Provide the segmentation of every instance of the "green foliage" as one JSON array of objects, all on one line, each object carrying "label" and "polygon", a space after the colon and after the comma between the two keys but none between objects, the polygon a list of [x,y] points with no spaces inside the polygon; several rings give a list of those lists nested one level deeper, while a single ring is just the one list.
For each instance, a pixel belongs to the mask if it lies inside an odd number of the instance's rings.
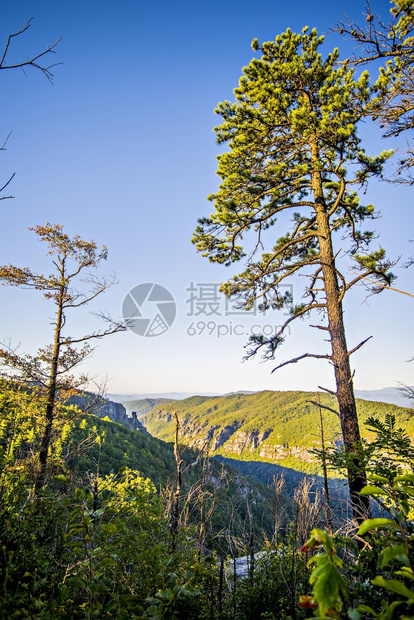
[{"label": "green foliage", "polygon": [[[180,441],[189,445],[200,444],[206,440],[211,428],[215,427],[210,446],[213,453],[230,459],[270,463],[312,474],[321,474],[321,467],[313,452],[320,447],[320,424],[318,407],[314,404],[319,398],[322,406],[335,410],[337,405],[334,397],[322,393],[293,391],[289,392],[264,391],[253,394],[232,394],[227,396],[193,397],[175,402],[174,406],[179,416],[183,432]],[[370,418],[394,415],[396,424],[404,426],[407,433],[414,433],[414,420],[407,409],[387,404],[357,399],[358,418],[364,423]],[[172,442],[174,435],[174,426],[169,408],[161,403],[157,403],[150,409],[147,404],[141,419],[151,434],[165,441]],[[323,409],[325,441],[332,446],[332,452],[336,454],[336,446],[341,436],[339,420],[333,411]],[[374,429],[362,427],[361,432],[368,446],[374,435]],[[216,441],[225,427],[230,431],[218,446]],[[239,441],[244,447],[241,454],[234,442]],[[372,453],[378,452],[380,446],[376,445]],[[135,410],[136,402],[128,410]]]},{"label": "green foliage", "polygon": [[286,540],[277,544],[273,547],[268,546],[260,556],[255,567],[253,583],[247,579],[241,581],[227,602],[225,618],[241,620],[254,620],[261,618],[269,620],[287,620],[299,616],[296,604],[297,594],[305,588],[308,578],[308,572],[305,558],[298,553],[297,542],[294,535],[290,535]]},{"label": "green foliage", "polygon": [[[223,122],[215,128],[218,144],[228,144],[228,150],[218,156],[218,174],[222,180],[218,191],[208,198],[216,205],[214,214],[200,219],[193,238],[197,250],[214,262],[230,264],[249,254],[245,270],[223,285],[222,289],[228,296],[235,295],[248,310],[259,299],[262,310],[281,306],[288,301],[278,287],[286,278],[305,271],[310,283],[305,292],[306,302],[292,307],[292,316],[274,337],[267,338],[260,335],[251,338],[253,353],[267,344],[271,359],[283,338],[283,332],[292,319],[329,305],[320,294],[319,280],[326,278],[323,241],[328,230],[330,235],[339,231],[351,239],[349,254],[355,262],[355,268],[381,283],[389,283],[393,277],[383,250],[369,251],[368,247],[373,238],[373,232],[360,230],[362,223],[375,217],[374,205],[361,203],[354,186],[364,186],[370,177],[382,175],[382,166],[392,153],[384,152],[376,157],[366,156],[356,131],[358,123],[363,116],[371,95],[368,72],[364,71],[358,78],[347,62],[339,63],[337,48],[324,56],[319,52],[325,38],[312,29],[305,28],[298,34],[288,29],[271,41],[260,44],[256,38],[251,47],[262,54],[246,66],[235,90],[235,102],[223,101],[216,110]],[[264,231],[276,225],[277,219],[288,208],[292,214],[292,227],[257,257],[259,248],[264,248]],[[358,277],[339,285],[344,293],[362,278]],[[326,222],[319,217],[320,208],[324,210]],[[253,237],[251,247],[247,239],[249,231]],[[322,236],[319,227],[326,227]]]},{"label": "green foliage", "polygon": [[191,583],[208,574],[208,570],[203,565],[195,564],[189,567],[184,573],[181,579],[174,572],[167,572],[170,567],[171,559],[168,559],[165,563],[165,571],[164,583],[168,586],[158,592],[152,597],[148,598],[146,602],[150,605],[146,611],[146,618],[153,620],[178,620],[182,617],[179,608],[184,598],[192,598],[200,595],[200,591],[193,587]]},{"label": "green foliage", "polygon": [[[414,603],[413,581],[414,525],[412,519],[414,512],[414,479],[413,466],[414,449],[405,432],[396,426],[394,415],[387,415],[384,422],[376,418],[370,418],[367,422],[368,429],[376,434],[374,440],[361,451],[369,470],[368,484],[362,489],[361,494],[371,498],[386,512],[384,516],[367,519],[359,526],[357,536],[366,541],[363,549],[353,545],[353,558],[345,565],[334,553],[333,543],[326,533],[314,530],[310,539],[301,550],[305,551],[320,546],[325,547],[325,553],[320,553],[309,561],[317,563],[309,581],[314,584],[313,597],[317,608],[314,615],[321,618],[329,617],[329,608],[340,612],[344,602],[337,595],[341,590],[347,601],[347,615],[352,620],[371,618],[379,620],[391,620],[397,617],[406,620],[413,617],[410,613],[410,608]],[[367,587],[367,578],[372,586]]]},{"label": "green foliage", "polygon": [[[152,484],[131,470],[125,470],[121,475],[98,478],[91,477],[85,486],[72,489],[65,494],[50,490],[44,495],[41,507],[25,485],[25,480],[20,479],[14,484],[20,487],[20,492],[7,512],[1,509],[0,518],[3,526],[1,539],[2,559],[0,572],[1,588],[0,605],[1,617],[44,618],[138,618],[138,610],[144,611],[146,598],[153,589],[162,584],[159,578],[164,560],[168,552],[170,539],[167,525],[163,519],[163,508]],[[22,506],[25,487],[26,497]]]},{"label": "green foliage", "polygon": [[148,435],[140,432],[134,432],[119,424],[90,415],[85,415],[74,422],[71,433],[65,443],[68,464],[72,470],[81,474],[99,468],[100,473],[104,475],[116,472],[122,467],[127,467],[140,471],[142,475],[151,479],[156,485],[165,484],[175,471],[173,450],[171,446]]},{"label": "green foliage", "polygon": [[313,599],[318,603],[318,613],[320,618],[323,619],[333,614],[333,610],[338,612],[341,611],[343,605],[341,595],[347,597],[347,587],[339,569],[342,568],[342,561],[335,552],[335,547],[331,538],[327,533],[317,529],[312,530],[310,538],[300,550],[305,552],[322,546],[325,550],[313,556],[309,561],[308,565],[315,564],[308,582],[313,586]]},{"label": "green foliage", "polygon": [[[404,424],[405,428],[397,426],[397,417],[394,412],[385,413],[383,420],[376,416],[370,415],[365,421],[366,430],[358,451],[358,457],[370,476],[370,480],[380,484],[373,487],[365,487],[363,495],[381,495],[383,500],[389,495],[380,485],[388,483],[408,468],[414,472],[414,449],[409,434],[412,428],[412,420],[404,415],[398,420]],[[329,446],[324,452],[317,450],[313,450],[320,458],[325,457],[330,468],[336,470],[345,470],[347,461],[346,455],[342,447]],[[386,501],[386,506],[390,503]]]}]

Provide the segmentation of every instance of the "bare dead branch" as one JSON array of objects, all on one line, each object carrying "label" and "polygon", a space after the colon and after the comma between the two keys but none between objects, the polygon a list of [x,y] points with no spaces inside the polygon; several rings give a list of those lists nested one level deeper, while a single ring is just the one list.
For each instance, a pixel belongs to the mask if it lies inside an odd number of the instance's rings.
[{"label": "bare dead branch", "polygon": [[322,405],[321,403],[311,400],[307,400],[306,402],[308,402],[316,406],[327,410],[333,413],[339,418],[340,418],[339,412],[326,405]]},{"label": "bare dead branch", "polygon": [[211,442],[212,437],[209,435],[204,442],[197,456],[196,460],[191,463],[189,463],[183,471],[182,474],[184,475],[188,471],[195,467],[199,464],[200,460],[202,457],[204,452]]},{"label": "bare dead branch", "polygon": [[[15,175],[15,173],[13,173],[7,182],[0,188],[0,192],[1,192],[7,187],[14,177]],[[8,196],[10,197],[1,197],[0,199],[12,198],[12,196]]]},{"label": "bare dead branch", "polygon": [[[411,401],[411,407],[413,407],[414,405],[414,388],[403,383],[399,383],[398,385],[398,389],[401,394],[406,398]],[[408,361],[412,361],[414,360],[410,360]]]},{"label": "bare dead branch", "polygon": [[12,133],[12,131],[10,131],[3,143],[4,144],[0,147],[0,151],[6,150],[6,145]]},{"label": "bare dead branch", "polygon": [[332,356],[328,354],[324,355],[318,354],[314,354],[306,353],[299,356],[297,357],[287,361],[280,364],[271,371],[272,373],[281,368],[289,364],[297,363],[299,361],[303,359],[308,357],[318,359],[325,359],[332,360]]},{"label": "bare dead branch", "polygon": [[327,326],[317,325],[310,325],[310,327],[326,331],[329,331],[329,328]]},{"label": "bare dead branch", "polygon": [[48,81],[52,84],[54,75],[51,70],[54,67],[63,63],[53,63],[49,65],[44,65],[37,63],[40,59],[50,54],[56,54],[55,49],[63,37],[61,37],[53,44],[47,46],[44,50],[30,58],[11,64],[6,64],[6,58],[13,38],[17,37],[27,31],[31,25],[32,17],[26,22],[25,26],[18,31],[9,35],[6,43],[0,63],[0,70],[9,69],[16,69],[21,68],[24,73],[24,68],[30,66],[39,70],[44,74]]},{"label": "bare dead branch", "polygon": [[347,353],[348,357],[358,350],[360,348],[368,341],[373,337],[371,336],[369,336],[369,337],[359,343],[359,344]]},{"label": "bare dead branch", "polygon": [[318,386],[318,389],[320,389],[332,395],[333,396],[337,397],[337,393],[327,388],[321,387],[323,386]]},{"label": "bare dead branch", "polygon": [[105,330],[101,331],[96,331],[91,334],[85,336],[77,339],[73,338],[66,338],[61,341],[61,346],[67,346],[81,343],[96,339],[100,339],[106,336],[127,330],[127,325],[123,322],[113,322],[113,326],[110,327]]}]

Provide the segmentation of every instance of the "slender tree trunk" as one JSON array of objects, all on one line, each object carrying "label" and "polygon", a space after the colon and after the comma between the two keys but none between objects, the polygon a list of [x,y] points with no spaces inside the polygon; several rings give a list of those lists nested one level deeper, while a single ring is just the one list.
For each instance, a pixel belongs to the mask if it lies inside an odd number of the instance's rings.
[{"label": "slender tree trunk", "polygon": [[57,386],[57,379],[61,341],[61,335],[64,319],[63,310],[64,296],[66,285],[64,277],[64,261],[61,267],[61,289],[60,287],[57,303],[57,316],[55,328],[53,350],[50,369],[49,380],[47,387],[47,397],[45,411],[45,426],[39,454],[39,470],[36,477],[35,484],[35,494],[37,495],[45,483],[46,479],[47,467],[50,444],[51,444],[54,417]]},{"label": "slender tree trunk", "polygon": [[198,554],[198,560],[200,563],[203,554],[206,534],[205,521],[205,500],[204,477],[204,465],[202,468],[200,479],[200,516],[199,531]]},{"label": "slender tree trunk", "polygon": [[312,175],[312,187],[314,198],[322,272],[325,291],[328,320],[328,328],[332,350],[332,361],[334,368],[336,387],[336,395],[338,403],[342,433],[347,461],[347,468],[350,496],[354,518],[360,523],[370,515],[369,497],[357,495],[366,484],[365,470],[358,461],[358,446],[360,442],[360,433],[354,395],[352,376],[346,339],[340,291],[335,263],[335,257],[332,244],[332,238],[327,208],[324,198],[321,175],[318,169],[319,159],[317,148],[312,146],[312,160],[315,170]]},{"label": "slender tree trunk", "polygon": [[176,548],[178,530],[180,515],[180,499],[182,483],[182,459],[180,458],[178,445],[179,433],[179,417],[171,405],[171,409],[175,417],[175,430],[174,453],[177,469],[177,478],[176,489],[173,495],[170,518],[170,530],[172,537],[172,549]]},{"label": "slender tree trunk", "polygon": [[253,519],[249,497],[247,497],[247,509],[249,520],[249,528],[248,547],[250,560],[249,567],[249,579],[251,587],[255,586],[254,585],[255,559],[254,548],[254,532]]},{"label": "slender tree trunk", "polygon": [[222,611],[223,590],[224,584],[224,556],[220,554],[220,561],[219,578],[218,599],[218,607],[219,617],[221,617]]},{"label": "slender tree trunk", "polygon": [[[322,409],[319,405],[320,421],[321,440],[322,458],[322,463],[324,483],[325,493],[325,510],[328,529],[328,533],[331,535],[333,531],[332,513],[330,504],[330,500],[328,480],[327,471],[325,450],[324,431]],[[318,402],[320,402],[320,399],[318,395]]]}]

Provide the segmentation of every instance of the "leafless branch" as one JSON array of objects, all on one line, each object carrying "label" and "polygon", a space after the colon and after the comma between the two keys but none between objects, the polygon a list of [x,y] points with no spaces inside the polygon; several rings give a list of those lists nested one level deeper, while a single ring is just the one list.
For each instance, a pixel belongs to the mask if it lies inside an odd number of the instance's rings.
[{"label": "leafless branch", "polygon": [[373,337],[371,336],[370,336],[364,340],[358,344],[358,345],[348,352],[348,357],[358,350],[360,348],[369,340]]},{"label": "leafless branch", "polygon": [[[0,192],[1,192],[7,187],[14,177],[15,175],[15,173],[13,173],[6,183],[0,188]],[[0,196],[0,200],[10,199],[14,197],[11,195],[9,196]]]},{"label": "leafless branch", "polygon": [[320,407],[329,411],[335,414],[338,418],[340,417],[339,412],[326,405],[324,405],[318,402],[311,400],[306,401],[308,402],[315,405],[315,406]]},{"label": "leafless branch", "polygon": [[4,144],[0,147],[0,151],[6,150],[6,145],[12,133],[12,131],[10,131],[3,143]]},{"label": "leafless branch", "polygon": [[272,370],[272,373],[277,370],[289,364],[296,363],[301,360],[308,357],[312,358],[321,359],[325,359],[332,360],[332,356],[328,354],[324,355],[316,354],[305,353],[300,356],[297,357],[287,361],[280,364]]},{"label": "leafless branch", "polygon": [[[414,388],[405,384],[401,383],[397,384],[399,385],[398,389],[403,396],[411,401],[411,407],[413,407],[414,401]],[[412,361],[414,360],[409,360]]]},{"label": "leafless branch", "polygon": [[318,386],[318,389],[320,389],[326,392],[335,397],[337,397],[337,394],[331,390],[327,388],[321,387],[323,386]]},{"label": "leafless branch", "polygon": [[196,460],[191,463],[189,463],[183,471],[182,474],[185,475],[187,471],[197,466],[201,459],[203,455],[203,453],[208,447],[211,442],[212,437],[209,435],[204,442],[197,456]]},{"label": "leafless branch", "polygon": [[30,66],[40,70],[52,85],[54,75],[51,70],[54,67],[63,63],[53,63],[49,65],[38,64],[40,59],[50,54],[56,54],[55,49],[61,40],[61,36],[54,44],[46,46],[46,49],[30,58],[20,61],[16,63],[6,64],[6,58],[13,38],[17,37],[25,32],[29,29],[33,18],[31,18],[26,22],[25,26],[18,31],[9,35],[6,43],[0,63],[0,70],[9,69],[16,69],[21,68],[24,73],[24,68]]},{"label": "leafless branch", "polygon": [[[105,320],[109,320],[112,325],[105,330],[92,332],[93,333],[77,339],[68,337],[62,340],[61,343],[62,346],[66,346],[85,342],[96,339],[100,339],[106,336],[127,330],[127,326],[124,321],[118,322],[111,320],[106,317]],[[103,314],[98,315],[104,318]]]}]

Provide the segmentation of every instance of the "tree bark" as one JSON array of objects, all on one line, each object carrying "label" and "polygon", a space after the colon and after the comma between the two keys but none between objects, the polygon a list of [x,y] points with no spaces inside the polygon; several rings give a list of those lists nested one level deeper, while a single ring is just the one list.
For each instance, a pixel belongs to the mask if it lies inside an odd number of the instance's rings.
[{"label": "tree bark", "polygon": [[175,430],[174,453],[177,469],[177,478],[176,489],[173,495],[170,516],[170,530],[172,537],[172,549],[175,550],[177,542],[177,538],[180,516],[180,499],[182,484],[182,459],[180,459],[178,442],[179,436],[179,419],[177,414],[171,405],[171,409],[175,418]]},{"label": "tree bark", "polygon": [[[319,402],[320,425],[321,439],[321,446],[323,457],[322,465],[324,482],[325,496],[325,508],[326,518],[328,529],[329,536],[333,534],[333,530],[332,511],[331,511],[328,479],[326,461],[325,447],[324,432],[323,420],[322,409]],[[320,401],[319,395],[317,400]]]},{"label": "tree bark", "polygon": [[359,523],[370,516],[370,507],[369,498],[358,494],[366,484],[366,474],[358,459],[358,448],[361,440],[355,400],[343,315],[341,296],[335,262],[329,218],[323,192],[322,178],[318,169],[319,159],[317,147],[312,145],[312,161],[314,168],[312,175],[312,187],[315,203],[316,221],[318,232],[319,247],[325,292],[328,323],[336,385],[336,395],[338,403],[342,433],[347,461],[348,482],[353,515]]},{"label": "tree bark", "polygon": [[61,343],[61,334],[64,316],[63,311],[64,295],[66,287],[66,282],[64,276],[64,260],[61,269],[61,285],[59,290],[57,303],[58,307],[54,337],[53,351],[50,368],[49,381],[47,387],[47,396],[45,412],[45,427],[39,453],[39,470],[36,477],[35,484],[35,494],[37,495],[45,483],[46,479],[48,458],[52,435],[53,424],[55,416],[55,407],[59,358]]}]

